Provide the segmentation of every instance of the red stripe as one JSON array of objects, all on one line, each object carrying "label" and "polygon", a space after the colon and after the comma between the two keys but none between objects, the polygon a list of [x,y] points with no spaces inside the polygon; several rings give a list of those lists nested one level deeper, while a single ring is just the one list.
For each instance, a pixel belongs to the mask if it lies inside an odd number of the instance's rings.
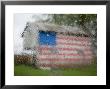
[{"label": "red stripe", "polygon": [[81,43],[71,43],[61,42],[57,42],[57,45],[61,44],[64,45],[69,45],[73,46],[71,45],[76,46],[74,45],[79,46],[90,46],[90,44],[88,42],[87,44]]},{"label": "red stripe", "polygon": [[67,36],[57,36],[57,39],[69,40],[82,41],[89,41],[90,39],[91,38],[85,37],[79,37]]},{"label": "red stripe", "polygon": [[[62,59],[56,58],[41,58],[37,57],[38,60],[42,60],[46,61],[44,60],[53,61],[68,61],[71,60],[69,61],[76,60],[82,60],[84,58],[66,58]],[[84,59],[90,59],[92,58],[87,58],[87,57]]]},{"label": "red stripe", "polygon": [[78,61],[82,59],[83,58],[69,58],[61,59],[55,58],[57,59],[53,58],[48,59],[50,58],[38,58],[39,62],[40,60],[43,61],[51,61],[49,62],[54,61],[61,61],[59,62],[63,61],[61,62],[66,61]]},{"label": "red stripe", "polygon": [[[54,49],[62,50],[66,50],[70,51],[73,50],[71,51],[78,50],[77,48],[58,48],[60,47]],[[37,49],[40,50],[49,50],[53,48],[45,47],[41,47]],[[83,49],[83,51],[90,51],[89,47],[88,49],[86,48],[87,49]]]},{"label": "red stripe", "polygon": [[[56,53],[54,53],[54,54],[49,51],[50,50],[46,51],[45,50],[41,51],[41,54],[39,55],[57,55],[55,56],[60,55],[69,56],[74,55],[79,53],[75,52],[72,52],[68,53],[70,52],[66,53],[68,52],[65,53],[64,51],[60,51]],[[91,55],[92,56],[93,55],[91,51],[85,51],[84,54],[87,55]]]}]

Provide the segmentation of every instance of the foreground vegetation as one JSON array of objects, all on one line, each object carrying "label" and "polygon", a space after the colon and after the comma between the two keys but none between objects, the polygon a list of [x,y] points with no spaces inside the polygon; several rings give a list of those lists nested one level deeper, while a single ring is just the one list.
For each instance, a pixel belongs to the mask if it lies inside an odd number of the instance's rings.
[{"label": "foreground vegetation", "polygon": [[95,64],[93,64],[86,66],[74,68],[68,68],[60,69],[62,68],[58,69],[46,70],[39,69],[32,66],[22,64],[20,65],[15,65],[14,70],[14,75],[17,76],[96,76],[97,74],[97,65]]}]

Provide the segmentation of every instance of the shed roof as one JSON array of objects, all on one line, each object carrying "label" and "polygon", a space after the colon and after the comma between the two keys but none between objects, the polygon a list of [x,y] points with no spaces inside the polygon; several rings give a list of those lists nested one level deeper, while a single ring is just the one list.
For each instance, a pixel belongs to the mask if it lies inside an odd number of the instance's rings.
[{"label": "shed roof", "polygon": [[50,23],[49,23],[35,22],[34,23],[30,23],[30,25],[37,26],[39,30],[48,31],[62,32],[71,32],[76,33],[74,32],[79,33],[80,32],[81,33],[85,33],[82,29],[76,26],[72,27],[74,26],[70,26],[58,25]]},{"label": "shed roof", "polygon": [[[30,30],[35,29],[39,31],[39,30],[46,31],[52,31],[57,32],[70,33],[75,33],[86,34],[82,29],[76,26],[73,27],[71,26],[58,25],[50,23],[36,22],[32,22],[28,24],[28,27],[26,25],[26,29],[24,30],[25,32],[27,28],[31,28],[30,29]],[[23,33],[22,36],[24,33],[23,31]]]}]

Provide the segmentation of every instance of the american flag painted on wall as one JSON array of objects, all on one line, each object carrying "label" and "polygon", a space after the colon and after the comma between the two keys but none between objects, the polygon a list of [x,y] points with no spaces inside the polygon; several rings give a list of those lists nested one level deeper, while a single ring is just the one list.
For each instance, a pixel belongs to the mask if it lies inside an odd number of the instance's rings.
[{"label": "american flag painted on wall", "polygon": [[39,56],[38,54],[37,58],[39,61],[39,65],[42,66],[64,65],[77,64],[84,63],[82,64],[90,63],[92,58],[91,44],[90,39],[89,37],[76,36],[64,34],[61,34],[53,32],[48,32],[40,31],[39,34],[39,48],[38,46]]}]

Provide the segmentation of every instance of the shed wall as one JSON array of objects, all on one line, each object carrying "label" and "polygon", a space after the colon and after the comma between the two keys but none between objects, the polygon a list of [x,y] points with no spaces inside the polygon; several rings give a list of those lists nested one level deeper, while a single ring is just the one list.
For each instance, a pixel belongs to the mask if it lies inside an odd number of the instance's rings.
[{"label": "shed wall", "polygon": [[39,66],[46,67],[55,66],[59,66],[64,65],[62,66],[66,65],[64,66],[68,65],[70,66],[76,64],[87,64],[91,63],[92,55],[91,45],[90,38],[86,37],[81,37],[71,36],[67,35],[57,34],[56,39],[56,44],[55,46],[47,45],[39,45],[38,47],[39,55],[38,53],[37,58],[39,61]]}]

